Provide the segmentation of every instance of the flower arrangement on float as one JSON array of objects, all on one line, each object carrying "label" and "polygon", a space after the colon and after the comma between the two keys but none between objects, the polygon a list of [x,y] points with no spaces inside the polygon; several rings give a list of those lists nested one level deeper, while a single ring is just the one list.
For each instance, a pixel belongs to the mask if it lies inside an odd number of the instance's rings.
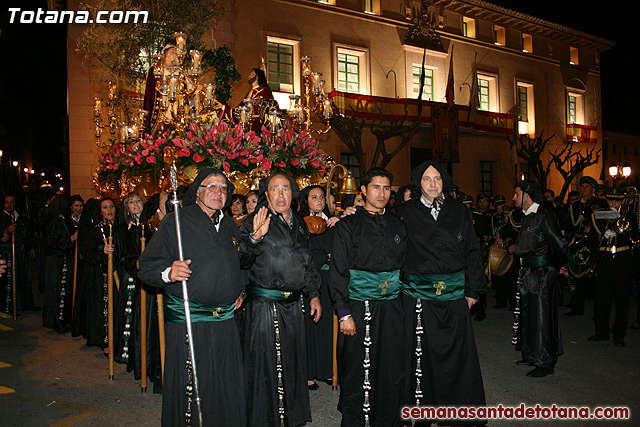
[{"label": "flower arrangement on float", "polygon": [[94,177],[94,184],[99,194],[118,198],[138,186],[147,196],[166,188],[167,167],[175,161],[181,183],[187,186],[202,168],[214,167],[225,171],[240,193],[256,188],[259,179],[275,171],[285,172],[296,178],[302,186],[321,181],[331,161],[330,157],[320,149],[318,141],[305,131],[297,133],[292,129],[283,129],[271,133],[264,125],[259,134],[252,131],[244,132],[241,125],[232,127],[223,121],[217,124],[207,123],[189,123],[173,128],[160,128],[153,134],[134,142],[122,144],[111,143],[98,158],[99,166]]}]

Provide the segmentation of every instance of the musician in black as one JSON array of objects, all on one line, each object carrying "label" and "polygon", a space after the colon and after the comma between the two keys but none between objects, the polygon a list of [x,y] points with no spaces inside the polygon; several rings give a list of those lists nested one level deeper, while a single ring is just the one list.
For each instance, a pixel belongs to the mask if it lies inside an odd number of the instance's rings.
[{"label": "musician in black", "polygon": [[[496,195],[493,202],[496,211],[492,217],[492,222],[493,236],[496,243],[502,246],[512,255],[515,248],[515,242],[521,224],[522,216],[522,211],[518,210],[508,213],[505,210],[505,198],[501,195]],[[492,274],[491,279],[491,288],[495,290],[496,303],[493,308],[499,309],[507,307],[507,301],[512,312],[515,308],[517,283],[517,278],[519,266],[519,262],[516,258],[507,270],[501,275]]]},{"label": "musician in black", "polygon": [[594,269],[595,281],[595,303],[594,314],[595,334],[589,337],[588,341],[601,341],[608,340],[610,331],[609,322],[612,299],[615,303],[615,319],[612,330],[614,345],[624,347],[625,343],[624,339],[628,323],[629,299],[632,288],[633,263],[632,250],[632,241],[636,240],[638,234],[636,217],[629,213],[626,203],[624,190],[618,187],[613,187],[606,190],[606,200],[609,206],[608,211],[599,212],[592,216],[592,225],[589,237],[598,248]]},{"label": "musician in black", "polygon": [[598,210],[607,209],[606,200],[593,196],[598,185],[595,179],[589,176],[583,176],[579,181],[580,199],[572,203],[569,208],[569,217],[570,221],[565,232],[565,237],[569,243],[568,253],[569,261],[568,267],[575,287],[575,292],[571,302],[571,311],[564,313],[569,316],[584,315],[584,303],[588,293],[592,293],[593,283],[590,271],[597,248],[587,239],[592,223],[592,213]]}]

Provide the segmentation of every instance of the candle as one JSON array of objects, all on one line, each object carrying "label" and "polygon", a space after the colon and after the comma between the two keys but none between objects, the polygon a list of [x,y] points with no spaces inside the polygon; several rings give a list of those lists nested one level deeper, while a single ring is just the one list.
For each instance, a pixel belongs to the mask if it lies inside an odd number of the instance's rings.
[{"label": "candle", "polygon": [[99,117],[101,115],[102,111],[102,100],[103,99],[95,97],[97,98],[94,98],[94,115],[95,117]]},{"label": "candle", "polygon": [[214,96],[216,86],[213,84],[209,83],[204,86],[205,100],[205,106],[207,107],[211,107],[213,106]]},{"label": "candle", "polygon": [[327,98],[324,100],[324,104],[323,115],[325,119],[331,119],[333,114],[332,107],[332,100],[331,98]]},{"label": "candle", "polygon": [[202,72],[201,63],[202,54],[200,51],[196,50],[192,50],[190,51],[192,62],[191,74],[195,76],[199,76]]},{"label": "candle", "polygon": [[176,38],[176,48],[178,56],[182,56],[186,55],[186,42],[187,34],[186,34],[182,32],[177,32],[173,34]]},{"label": "candle", "polygon": [[154,76],[159,79],[163,76],[163,71],[164,65],[165,55],[159,53],[153,56],[154,60],[155,61],[153,66],[154,70]]},{"label": "candle", "polygon": [[125,122],[120,122],[119,127],[120,133],[119,131],[119,136],[120,142],[125,142],[127,138],[128,134],[127,123]]},{"label": "candle", "polygon": [[116,84],[112,82],[108,82],[109,94],[109,99],[110,101],[114,101],[116,98],[116,92],[117,86]]},{"label": "candle", "polygon": [[309,61],[310,63],[311,57],[309,56],[303,56],[301,60],[302,63],[303,75],[304,76],[306,77],[311,75],[311,71]]},{"label": "candle", "polygon": [[315,72],[312,74],[313,84],[313,89],[315,94],[319,94],[320,92],[320,85],[319,83],[321,79],[323,73]]},{"label": "candle", "polygon": [[179,76],[173,74],[171,75],[170,75],[168,79],[169,87],[169,92],[168,96],[172,102],[176,100],[175,99],[177,94],[177,89],[179,78]]},{"label": "candle", "polygon": [[239,108],[240,114],[240,123],[243,129],[245,128],[250,119],[250,110],[247,106],[243,106]]}]

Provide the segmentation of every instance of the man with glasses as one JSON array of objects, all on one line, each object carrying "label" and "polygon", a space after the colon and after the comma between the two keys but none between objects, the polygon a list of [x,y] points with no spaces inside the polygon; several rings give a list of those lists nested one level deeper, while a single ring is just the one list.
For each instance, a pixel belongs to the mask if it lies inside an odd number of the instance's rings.
[{"label": "man with glasses", "polygon": [[138,278],[149,285],[165,289],[166,345],[166,361],[164,379],[162,425],[185,425],[190,406],[190,421],[197,419],[195,397],[189,388],[192,384],[186,367],[189,350],[185,339],[187,332],[181,282],[186,280],[189,295],[195,355],[199,377],[199,391],[204,425],[245,425],[246,415],[244,379],[240,338],[233,311],[240,306],[242,289],[246,281],[241,268],[248,263],[247,251],[239,251],[239,230],[232,218],[222,213],[223,208],[229,205],[234,187],[220,170],[204,169],[198,175],[184,196],[180,219],[184,261],[179,261],[174,213],[166,215],[139,260]]}]

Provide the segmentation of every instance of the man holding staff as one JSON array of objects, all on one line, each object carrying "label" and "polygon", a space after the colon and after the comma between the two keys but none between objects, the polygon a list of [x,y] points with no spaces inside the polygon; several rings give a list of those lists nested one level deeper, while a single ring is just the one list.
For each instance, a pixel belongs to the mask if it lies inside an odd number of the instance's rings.
[{"label": "man holding staff", "polygon": [[167,343],[163,396],[162,425],[172,426],[185,425],[190,414],[191,424],[196,424],[197,414],[193,382],[187,371],[189,348],[186,342],[187,331],[181,283],[187,280],[193,335],[193,342],[198,369],[203,425],[246,425],[246,415],[244,379],[239,333],[234,318],[234,309],[239,306],[244,280],[241,267],[244,262],[242,256],[250,251],[239,251],[239,238],[238,227],[232,219],[221,212],[227,205],[234,188],[222,172],[208,167],[200,172],[184,196],[180,216],[182,242],[184,261],[179,261],[178,246],[175,223],[175,213],[168,214],[140,257],[138,277],[148,285],[165,288],[166,339]]}]

